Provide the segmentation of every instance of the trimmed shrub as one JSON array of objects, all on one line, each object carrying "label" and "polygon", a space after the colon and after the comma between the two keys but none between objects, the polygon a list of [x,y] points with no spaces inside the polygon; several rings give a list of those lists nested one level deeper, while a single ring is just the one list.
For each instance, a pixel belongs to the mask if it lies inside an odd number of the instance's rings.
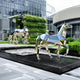
[{"label": "trimmed shrub", "polygon": [[80,43],[80,36],[77,41],[79,41]]},{"label": "trimmed shrub", "polygon": [[74,42],[76,40],[70,37],[68,38],[66,38],[66,42],[67,44],[71,42]]},{"label": "trimmed shrub", "polygon": [[46,19],[45,19],[41,17],[40,17],[29,15],[24,14],[23,20],[25,20],[27,22],[34,22],[38,23],[38,22],[42,23],[46,23],[47,22]]},{"label": "trimmed shrub", "polygon": [[[80,42],[76,41],[74,42],[72,42],[68,44],[69,48],[69,55],[73,55],[80,56]],[[61,48],[60,53],[62,53],[62,54],[66,52],[66,48]],[[55,53],[57,53],[57,50],[55,50]]]},{"label": "trimmed shrub", "polygon": [[28,27],[29,28],[46,28],[46,24],[42,23],[36,23],[23,21],[23,25]]},{"label": "trimmed shrub", "polygon": [[78,52],[79,55],[80,53],[80,42],[76,41],[75,42],[69,43],[69,45],[70,51],[74,51],[72,52],[76,51]]},{"label": "trimmed shrub", "polygon": [[4,40],[4,41],[8,41],[8,37],[7,36]]},{"label": "trimmed shrub", "polygon": [[28,38],[28,42],[31,44],[35,44],[36,43],[36,39],[38,35],[46,33],[46,21],[47,23],[46,19],[40,17],[28,15],[25,14],[23,18],[23,25],[27,27],[29,31],[30,35],[30,38]]}]

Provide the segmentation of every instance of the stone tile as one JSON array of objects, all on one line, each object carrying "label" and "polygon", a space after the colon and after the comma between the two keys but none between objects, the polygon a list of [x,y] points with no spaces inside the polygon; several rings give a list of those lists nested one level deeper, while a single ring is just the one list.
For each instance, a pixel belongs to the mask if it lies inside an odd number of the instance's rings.
[{"label": "stone tile", "polygon": [[23,76],[16,78],[10,80],[38,80],[36,78],[26,74],[23,75]]},{"label": "stone tile", "polygon": [[11,80],[12,78],[16,78],[21,76],[22,74],[21,73],[14,70],[11,70],[7,68],[5,66],[2,68],[0,67],[1,68],[0,73],[0,80]]},{"label": "stone tile", "polygon": [[62,77],[62,80],[80,80],[80,78],[74,77],[76,76],[71,76],[64,74],[59,77]]},{"label": "stone tile", "polygon": [[78,69],[75,69],[66,73],[67,75],[72,76],[79,78],[80,78],[80,68],[76,68]]}]

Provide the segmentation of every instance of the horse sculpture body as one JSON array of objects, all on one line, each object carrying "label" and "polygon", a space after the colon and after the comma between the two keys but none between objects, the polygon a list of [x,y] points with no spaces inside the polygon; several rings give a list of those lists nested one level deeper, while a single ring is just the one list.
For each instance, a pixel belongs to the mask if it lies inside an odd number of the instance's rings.
[{"label": "horse sculpture body", "polygon": [[[62,45],[63,47],[68,48],[66,50],[66,54],[64,55],[67,55],[69,51],[69,49],[67,45],[66,44],[66,39],[65,41],[66,37],[66,29],[71,28],[73,28],[69,25],[63,24],[61,27],[59,32],[58,33],[58,34],[53,35],[43,34],[37,37],[36,42],[37,55],[37,59],[40,60],[39,53],[40,48],[42,48],[44,46],[46,49],[51,59],[52,57],[48,49],[48,43],[51,43],[55,45],[59,45],[57,53],[58,58],[60,58],[59,53],[59,52],[61,48]],[[38,44],[38,40],[40,39],[41,41],[39,46]],[[62,39],[64,42],[63,44],[61,41]]]},{"label": "horse sculpture body", "polygon": [[[14,43],[15,41],[17,45],[18,41],[18,37],[17,39],[18,35],[20,37],[24,36],[24,42],[22,43],[26,43],[27,41],[28,29],[27,28],[23,29],[15,29],[12,33],[12,35],[9,35],[9,43],[11,44],[12,41],[14,45]],[[12,39],[13,36],[13,41]]]}]

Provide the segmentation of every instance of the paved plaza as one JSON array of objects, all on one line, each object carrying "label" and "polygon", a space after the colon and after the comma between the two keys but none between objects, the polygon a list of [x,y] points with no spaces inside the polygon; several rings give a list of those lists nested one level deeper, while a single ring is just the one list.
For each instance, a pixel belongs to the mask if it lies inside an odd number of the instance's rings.
[{"label": "paved plaza", "polygon": [[[60,75],[46,71],[36,68],[26,65],[15,62],[2,58],[0,58],[0,80],[80,80],[80,67],[73,70],[65,73],[61,75]],[[19,45],[12,45],[6,44],[5,47],[10,47],[21,46]],[[5,46],[3,45],[5,44],[2,44],[1,43],[0,48]],[[20,45],[23,46],[25,45]]]}]

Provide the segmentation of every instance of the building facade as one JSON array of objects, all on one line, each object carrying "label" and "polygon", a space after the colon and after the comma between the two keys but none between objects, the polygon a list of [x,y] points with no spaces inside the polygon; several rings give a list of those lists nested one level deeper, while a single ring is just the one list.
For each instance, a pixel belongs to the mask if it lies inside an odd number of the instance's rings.
[{"label": "building facade", "polygon": [[66,9],[54,14],[55,15],[52,15],[54,20],[53,23],[56,27],[57,29],[58,30],[59,30],[62,24],[66,23],[67,24],[71,24],[73,28],[68,30],[67,35],[67,37],[72,37],[77,40],[80,35],[80,5],[79,5],[77,6],[76,6],[69,8]]},{"label": "building facade", "polygon": [[49,32],[49,34],[53,34],[55,32],[55,28],[53,24],[53,17],[51,15],[55,13],[55,8],[51,5],[47,3],[46,16],[47,14],[46,20],[47,18],[47,29]]},{"label": "building facade", "polygon": [[0,0],[0,39],[5,39],[3,38],[7,35],[5,34],[10,32],[8,31],[12,31],[16,26],[16,24],[12,22],[8,19],[8,17],[20,14],[28,14],[37,16],[42,17],[44,17],[45,19],[46,15],[46,0]]},{"label": "building facade", "polygon": [[49,34],[54,34],[55,32],[55,26],[53,24],[53,18],[50,16],[48,16],[47,19],[47,29]]}]

